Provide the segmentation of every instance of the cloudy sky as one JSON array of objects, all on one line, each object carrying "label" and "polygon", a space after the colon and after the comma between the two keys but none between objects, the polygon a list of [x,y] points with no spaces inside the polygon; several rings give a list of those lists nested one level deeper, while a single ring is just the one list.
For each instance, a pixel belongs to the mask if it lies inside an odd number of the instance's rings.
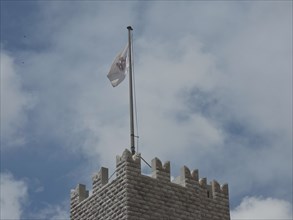
[{"label": "cloudy sky", "polygon": [[[200,177],[205,177],[229,184],[231,213],[232,219],[292,219],[292,1],[169,1],[23,1],[1,1],[1,219],[65,219],[69,217],[69,191],[79,183],[85,183],[91,190],[91,176],[102,166],[109,167],[110,173],[114,172],[116,155],[120,155],[129,144],[128,79],[113,89],[106,76],[114,58],[127,42],[127,25],[133,25],[134,63],[138,117],[139,151],[148,162],[156,156],[163,161],[171,160],[172,176],[177,176],[181,166],[185,165],[192,169],[199,169]],[[143,166],[143,173],[150,173],[148,166]]]}]

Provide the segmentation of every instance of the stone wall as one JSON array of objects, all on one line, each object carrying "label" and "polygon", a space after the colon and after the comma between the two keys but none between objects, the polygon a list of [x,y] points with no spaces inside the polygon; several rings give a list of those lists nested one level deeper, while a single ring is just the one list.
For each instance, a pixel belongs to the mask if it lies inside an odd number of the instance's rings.
[{"label": "stone wall", "polygon": [[140,155],[133,155],[126,149],[121,157],[117,155],[116,162],[116,179],[108,184],[108,169],[102,168],[93,178],[93,194],[89,197],[84,185],[78,185],[76,189],[71,191],[71,220],[77,220],[81,219],[88,220],[94,219],[109,220],[123,219],[132,220],[168,220],[230,220],[228,188],[227,184],[220,186],[218,182],[214,180],[208,186],[206,178],[198,179],[198,170],[190,171],[186,166],[182,167],[180,175],[172,183],[170,180],[170,161],[163,164],[158,158],[152,159],[152,176],[146,176],[141,174],[141,162]]}]

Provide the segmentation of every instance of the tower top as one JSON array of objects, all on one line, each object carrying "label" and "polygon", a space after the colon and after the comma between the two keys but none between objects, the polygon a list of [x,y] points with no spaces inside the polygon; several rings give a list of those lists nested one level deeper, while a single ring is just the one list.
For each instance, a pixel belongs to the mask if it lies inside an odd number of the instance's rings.
[{"label": "tower top", "polygon": [[77,220],[86,219],[126,220],[145,219],[166,219],[175,220],[179,219],[192,220],[196,219],[207,220],[205,219],[214,220],[218,219],[225,220],[230,220],[228,184],[221,185],[214,179],[209,185],[206,178],[199,178],[199,174],[198,170],[191,170],[185,166],[181,167],[180,175],[170,182],[170,161],[163,163],[157,158],[152,159],[152,171],[151,176],[141,175],[141,158],[139,154],[132,155],[130,151],[126,149],[121,156],[116,156],[116,179],[108,183],[108,169],[103,167],[93,177],[93,188],[92,195],[88,197],[88,192],[84,185],[79,184],[75,189],[71,191],[71,219]]}]

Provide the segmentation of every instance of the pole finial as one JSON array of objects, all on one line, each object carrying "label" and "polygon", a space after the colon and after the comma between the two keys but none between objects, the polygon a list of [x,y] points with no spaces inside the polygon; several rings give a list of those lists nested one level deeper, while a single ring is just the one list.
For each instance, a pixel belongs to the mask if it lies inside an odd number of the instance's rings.
[{"label": "pole finial", "polygon": [[132,30],[134,29],[130,26],[128,26],[127,28],[128,30]]}]

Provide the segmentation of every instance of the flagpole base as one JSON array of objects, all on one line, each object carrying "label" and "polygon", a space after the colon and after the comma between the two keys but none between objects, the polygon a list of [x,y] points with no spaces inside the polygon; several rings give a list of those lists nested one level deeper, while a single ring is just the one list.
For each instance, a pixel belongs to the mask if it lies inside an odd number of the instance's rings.
[{"label": "flagpole base", "polygon": [[133,145],[131,148],[132,155],[135,155],[136,151],[135,153],[135,147]]}]

